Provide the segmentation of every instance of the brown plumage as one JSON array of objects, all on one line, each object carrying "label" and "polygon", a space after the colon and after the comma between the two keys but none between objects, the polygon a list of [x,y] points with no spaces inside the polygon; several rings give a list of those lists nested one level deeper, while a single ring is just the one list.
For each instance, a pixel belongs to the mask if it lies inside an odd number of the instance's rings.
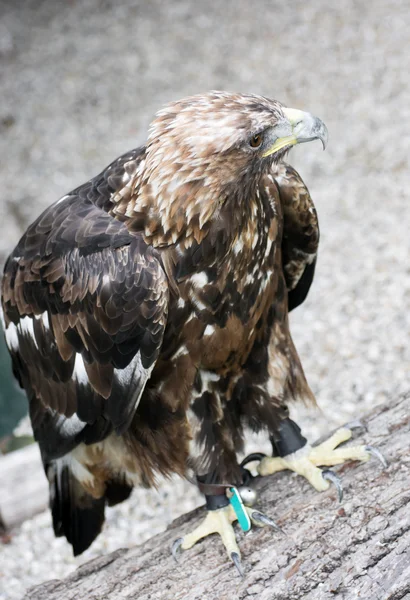
[{"label": "brown plumage", "polygon": [[274,435],[292,400],[314,401],[287,326],[288,311],[304,301],[312,280],[319,238],[317,217],[310,195],[297,172],[282,161],[291,144],[327,136],[323,123],[307,114],[285,109],[280,103],[258,96],[215,92],[178,101],[162,109],[152,123],[147,144],[118,158],[101,173],[51,206],[30,226],[6,263],[2,287],[5,336],[12,356],[14,373],[27,393],[34,432],[39,443],[51,489],[55,534],[67,536],[77,554],[83,551],[97,535],[103,522],[104,504],[124,500],[134,484],[153,485],[157,474],[210,475],[215,482],[239,482],[241,475],[236,456],[243,448],[246,428]]}]

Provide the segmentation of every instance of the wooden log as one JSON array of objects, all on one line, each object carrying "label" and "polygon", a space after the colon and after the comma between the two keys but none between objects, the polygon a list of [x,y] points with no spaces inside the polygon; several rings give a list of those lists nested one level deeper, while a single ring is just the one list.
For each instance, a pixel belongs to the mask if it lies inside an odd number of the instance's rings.
[{"label": "wooden log", "polygon": [[0,527],[4,530],[8,530],[47,508],[48,504],[48,484],[41,461],[39,449],[37,444],[33,444],[0,457]]},{"label": "wooden log", "polygon": [[410,593],[410,394],[378,408],[365,421],[369,431],[360,434],[360,439],[379,448],[390,462],[386,471],[374,460],[361,464],[351,462],[335,469],[343,479],[346,499],[339,505],[334,489],[321,493],[315,492],[305,480],[293,474],[284,473],[261,479],[257,483],[260,499],[259,508],[275,518],[287,535],[281,535],[269,529],[254,529],[247,535],[237,532],[246,574],[242,581],[227,558],[219,537],[208,538],[183,554],[177,565],[170,555],[171,541],[192,529],[204,515],[204,508],[198,509],[175,521],[167,531],[134,548],[120,550],[87,563],[64,580],[53,580],[28,591],[24,600],[97,600],[131,599],[146,600],[241,600],[248,598],[265,600],[409,600]]}]

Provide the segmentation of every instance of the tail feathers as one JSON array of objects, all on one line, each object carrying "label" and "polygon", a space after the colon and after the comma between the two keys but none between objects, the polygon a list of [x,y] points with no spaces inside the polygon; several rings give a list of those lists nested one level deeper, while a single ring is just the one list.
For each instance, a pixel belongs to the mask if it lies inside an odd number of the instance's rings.
[{"label": "tail feathers", "polygon": [[105,495],[107,502],[108,506],[113,506],[126,500],[130,495],[133,489],[133,486],[128,484],[122,479],[117,479],[115,480],[111,480],[107,482]]},{"label": "tail feathers", "polygon": [[52,513],[54,532],[57,537],[65,536],[73,548],[74,557],[85,551],[91,544],[101,531],[104,520],[105,498],[96,499],[87,493],[79,481],[75,478],[68,465],[63,463],[60,459],[47,466],[47,473],[50,484],[50,506]]}]

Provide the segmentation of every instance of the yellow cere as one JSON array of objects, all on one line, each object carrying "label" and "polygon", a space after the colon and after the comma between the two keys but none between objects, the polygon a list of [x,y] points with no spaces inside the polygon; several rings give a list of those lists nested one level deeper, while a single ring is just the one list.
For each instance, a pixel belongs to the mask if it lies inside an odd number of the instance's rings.
[{"label": "yellow cere", "polygon": [[275,142],[272,147],[267,150],[263,155],[261,156],[266,157],[280,150],[286,146],[290,145],[294,145],[297,144],[297,139],[295,135],[291,135],[282,138],[278,138]]}]

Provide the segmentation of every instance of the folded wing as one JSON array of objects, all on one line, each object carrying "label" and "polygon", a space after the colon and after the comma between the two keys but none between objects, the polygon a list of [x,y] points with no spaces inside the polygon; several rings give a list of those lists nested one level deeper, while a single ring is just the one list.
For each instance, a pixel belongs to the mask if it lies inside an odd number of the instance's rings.
[{"label": "folded wing", "polygon": [[288,307],[290,312],[305,300],[313,280],[316,262],[319,240],[319,229],[317,213],[309,192],[306,186],[296,170],[283,162],[275,168],[274,176],[279,188],[284,220],[284,226],[282,246],[283,268],[288,290]]},{"label": "folded wing", "polygon": [[167,318],[168,286],[165,274],[153,249],[145,244],[141,236],[130,234],[125,226],[86,198],[87,184],[48,209],[28,230],[6,263],[2,287],[5,336],[12,356],[14,373],[28,394],[34,430],[46,460],[63,455],[81,441],[93,442],[104,438],[113,427],[120,434],[127,429],[159,353]]}]

